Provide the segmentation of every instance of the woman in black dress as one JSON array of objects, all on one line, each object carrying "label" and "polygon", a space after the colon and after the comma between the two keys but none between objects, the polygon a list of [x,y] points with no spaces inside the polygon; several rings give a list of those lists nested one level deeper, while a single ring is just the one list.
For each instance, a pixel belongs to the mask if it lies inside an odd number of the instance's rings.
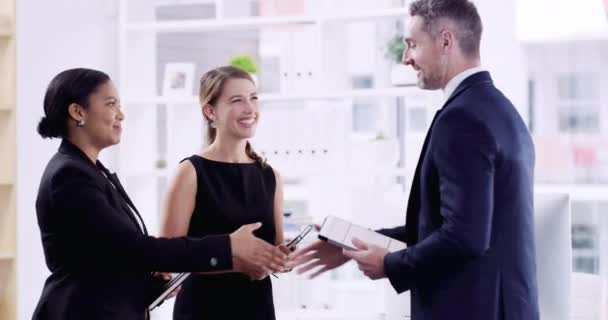
[{"label": "woman in black dress", "polygon": [[[200,83],[200,103],[203,115],[207,122],[209,144],[198,153],[182,161],[170,186],[165,204],[161,235],[169,237],[187,236],[200,237],[233,232],[245,224],[261,222],[260,227],[253,234],[277,247],[287,254],[289,250],[283,245],[284,240],[282,222],[282,187],[279,175],[254,152],[248,140],[254,135],[259,118],[258,99],[254,82],[247,72],[234,67],[220,67],[204,74]],[[269,277],[255,281],[241,273],[215,274],[206,273],[191,276],[184,284],[176,299],[174,314],[175,320],[196,319],[250,319],[275,320],[271,281]]]}]

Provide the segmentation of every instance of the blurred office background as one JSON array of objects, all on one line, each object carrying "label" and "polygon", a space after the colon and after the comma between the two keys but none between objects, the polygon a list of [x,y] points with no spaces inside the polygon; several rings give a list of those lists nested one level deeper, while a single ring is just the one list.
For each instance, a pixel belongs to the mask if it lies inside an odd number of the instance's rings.
[{"label": "blurred office background", "polygon": [[[398,63],[402,47],[400,42],[406,28],[408,0],[62,0],[0,0],[0,262],[0,319],[30,319],[47,274],[33,205],[43,167],[56,149],[59,141],[43,141],[34,130],[42,114],[42,97],[49,80],[61,70],[79,66],[104,70],[117,82],[126,116],[122,143],[103,154],[101,160],[118,173],[151,230],[158,232],[159,210],[167,182],[179,160],[201,149],[205,128],[197,102],[198,82],[203,72],[242,56],[255,62],[262,117],[253,145],[283,176],[285,187],[285,218],[287,237],[295,235],[302,226],[333,214],[372,228],[403,224],[408,192],[424,136],[435,111],[443,105],[443,92],[426,92],[415,87],[415,74]],[[608,43],[608,0],[508,0],[504,1],[476,0],[485,27],[482,42],[482,65],[490,71],[497,86],[511,99],[530,128],[536,143],[536,189],[539,194],[567,194],[548,208],[550,221],[568,221],[567,244],[557,248],[554,255],[568,257],[561,265],[543,265],[538,274],[549,274],[565,291],[548,298],[568,304],[568,314],[556,315],[555,319],[607,319],[608,237],[608,90]],[[409,317],[408,294],[396,295],[387,280],[373,282],[364,278],[353,263],[313,281],[289,273],[273,280],[278,319],[401,319]],[[154,312],[153,319],[171,319],[172,300]],[[551,237],[545,228],[536,237]]]}]

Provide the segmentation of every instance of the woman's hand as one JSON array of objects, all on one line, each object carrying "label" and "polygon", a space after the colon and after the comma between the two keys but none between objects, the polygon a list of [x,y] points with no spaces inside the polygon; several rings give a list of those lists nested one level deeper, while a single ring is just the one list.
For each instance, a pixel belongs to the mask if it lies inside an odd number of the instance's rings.
[{"label": "woman's hand", "polygon": [[284,253],[282,249],[273,246],[265,241],[260,239],[253,235],[254,231],[261,227],[262,223],[253,223],[255,224],[244,225],[236,231],[230,234],[233,264],[233,271],[244,273],[254,280],[261,280],[268,276],[270,273],[283,271],[287,262],[288,254]]}]

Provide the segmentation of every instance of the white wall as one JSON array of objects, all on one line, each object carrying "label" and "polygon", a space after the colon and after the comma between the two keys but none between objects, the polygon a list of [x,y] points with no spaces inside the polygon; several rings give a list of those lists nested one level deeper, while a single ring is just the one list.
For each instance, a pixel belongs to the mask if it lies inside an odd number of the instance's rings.
[{"label": "white wall", "polygon": [[517,4],[517,30],[518,38],[525,42],[551,41],[608,39],[608,21],[605,16],[608,12],[608,2],[605,0],[579,0],[575,1],[567,0],[516,0]]},{"label": "white wall", "polygon": [[90,67],[108,72],[111,76],[116,75],[116,49],[117,45],[114,0],[89,0],[85,1],[63,0],[46,1],[32,0],[19,0],[17,4],[17,173],[17,209],[18,213],[17,228],[17,280],[18,300],[17,313],[18,319],[30,319],[41,292],[44,281],[48,273],[44,260],[34,206],[40,177],[46,163],[57,148],[58,141],[43,140],[36,134],[36,126],[43,113],[42,102],[46,87],[53,76],[62,70],[75,67]]},{"label": "white wall", "polygon": [[477,7],[483,23],[483,30],[481,46],[481,57],[482,65],[489,70],[497,87],[508,97],[518,110],[526,122],[528,118],[527,87],[527,80],[524,56],[524,48],[518,41],[516,37],[516,1],[473,0]]}]

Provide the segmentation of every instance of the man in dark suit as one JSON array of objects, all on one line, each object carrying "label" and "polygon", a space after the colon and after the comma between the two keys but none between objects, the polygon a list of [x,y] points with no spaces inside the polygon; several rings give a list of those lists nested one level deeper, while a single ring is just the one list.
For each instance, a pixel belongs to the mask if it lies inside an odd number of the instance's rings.
[{"label": "man in dark suit", "polygon": [[539,320],[533,226],[533,190],[534,146],[526,126],[512,104],[494,85],[489,73],[481,68],[479,50],[482,27],[480,18],[474,5],[466,0],[418,0],[411,4],[409,30],[403,62],[417,70],[418,87],[429,90],[443,89],[447,100],[434,118],[424,143],[411,187],[405,226],[378,231],[383,234],[407,243],[408,248],[391,254],[383,249],[354,240],[357,251],[342,251],[320,241],[297,253],[296,265],[313,261],[299,271],[304,272],[318,266],[323,266],[316,274],[339,266],[351,259],[355,259],[361,270],[371,279],[387,278],[398,293],[411,290],[412,320],[449,319],[490,320],[494,319]]}]

